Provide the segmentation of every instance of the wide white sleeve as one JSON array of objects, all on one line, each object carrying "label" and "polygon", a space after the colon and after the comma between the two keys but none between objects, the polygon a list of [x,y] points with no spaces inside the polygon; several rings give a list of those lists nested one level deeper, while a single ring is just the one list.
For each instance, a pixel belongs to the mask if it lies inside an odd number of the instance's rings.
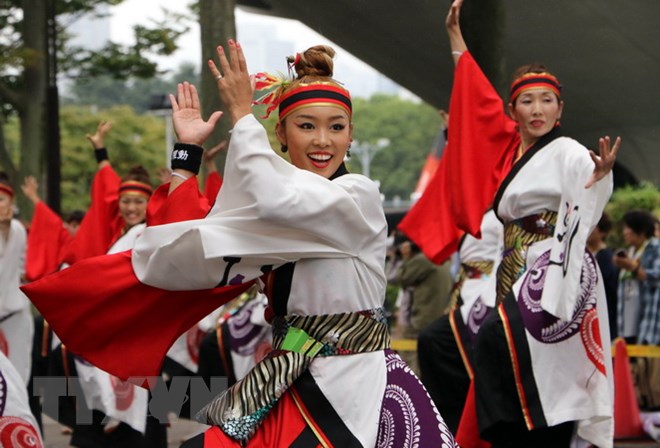
[{"label": "wide white sleeve", "polygon": [[547,269],[541,303],[542,309],[565,321],[571,320],[580,292],[580,281],[587,237],[596,225],[612,192],[613,184],[612,174],[610,173],[587,190],[584,186],[594,171],[594,164],[585,148],[574,140],[566,139],[567,143],[561,147],[561,154],[556,154],[562,166],[562,196],[550,256],[550,264]]},{"label": "wide white sleeve", "polygon": [[233,130],[225,168],[223,186],[214,207],[205,219],[151,227],[139,238],[133,251],[133,267],[141,282],[162,288],[174,290],[204,289],[226,284],[240,283],[260,276],[266,268],[305,258],[357,257],[384,231],[386,224],[376,184],[364,176],[348,174],[331,181],[313,173],[296,168],[275,154],[270,147],[265,130],[251,114],[239,120]]}]

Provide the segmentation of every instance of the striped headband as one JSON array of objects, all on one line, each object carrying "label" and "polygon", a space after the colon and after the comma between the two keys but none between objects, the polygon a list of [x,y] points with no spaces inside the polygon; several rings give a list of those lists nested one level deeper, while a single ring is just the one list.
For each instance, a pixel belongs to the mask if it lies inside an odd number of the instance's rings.
[{"label": "striped headband", "polygon": [[128,180],[121,183],[119,187],[119,195],[140,195],[144,196],[148,198],[152,195],[153,190],[151,186],[145,183],[139,181],[133,180]]},{"label": "striped headband", "polygon": [[556,77],[546,72],[542,73],[527,73],[518,78],[512,83],[510,91],[510,102],[513,103],[518,96],[524,91],[536,88],[547,88],[554,92],[560,99],[561,95],[561,91],[562,87]]},{"label": "striped headband", "polygon": [[301,108],[321,105],[338,107],[346,112],[350,118],[352,115],[352,103],[350,97],[350,93],[345,89],[334,83],[328,82],[314,82],[309,84],[303,83],[299,84],[283,94],[279,99],[279,121],[283,120],[294,111]]},{"label": "striped headband", "polygon": [[14,196],[14,190],[8,185],[0,183],[0,192],[3,192],[13,198]]}]

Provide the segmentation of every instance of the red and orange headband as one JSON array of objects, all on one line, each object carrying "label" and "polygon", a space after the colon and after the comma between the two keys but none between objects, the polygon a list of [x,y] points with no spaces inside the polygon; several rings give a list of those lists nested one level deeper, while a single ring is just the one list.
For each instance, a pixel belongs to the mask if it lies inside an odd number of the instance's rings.
[{"label": "red and orange headband", "polygon": [[119,195],[133,195],[144,196],[148,198],[152,195],[153,190],[151,186],[145,183],[139,181],[133,180],[128,180],[121,183],[119,187]]},{"label": "red and orange headband", "polygon": [[557,78],[549,73],[546,72],[542,73],[527,73],[518,78],[511,84],[510,95],[510,101],[512,104],[520,94],[527,90],[541,88],[545,88],[549,89],[559,97],[560,99],[562,86],[560,84]]},{"label": "red and orange headband", "polygon": [[352,104],[349,92],[345,89],[336,84],[328,82],[315,82],[307,84],[302,83],[283,94],[279,99],[279,120],[281,121],[294,111],[301,108],[321,105],[338,107],[346,112],[349,118],[352,116]]},{"label": "red and orange headband", "polygon": [[14,196],[14,190],[8,185],[0,183],[0,192],[6,193],[8,195],[13,198]]},{"label": "red and orange headband", "polygon": [[266,73],[258,73],[256,77],[256,90],[267,92],[252,103],[255,104],[268,105],[264,118],[268,117],[273,110],[279,108],[279,121],[283,120],[294,111],[300,108],[320,105],[337,107],[345,111],[350,118],[352,114],[352,104],[349,91],[332,81],[316,81],[308,83],[299,83],[291,87],[292,81]]}]

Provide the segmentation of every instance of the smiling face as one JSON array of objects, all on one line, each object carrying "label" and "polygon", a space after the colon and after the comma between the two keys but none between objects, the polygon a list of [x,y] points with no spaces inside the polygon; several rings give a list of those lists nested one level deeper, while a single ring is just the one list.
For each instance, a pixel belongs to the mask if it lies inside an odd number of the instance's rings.
[{"label": "smiling face", "polygon": [[524,147],[527,148],[534,144],[541,137],[551,131],[561,116],[563,108],[563,104],[552,90],[545,88],[527,90],[520,94],[515,100],[513,104],[509,103],[509,111],[514,120],[518,123],[519,130]]},{"label": "smiling face", "polygon": [[141,195],[128,194],[124,194],[119,196],[119,213],[126,223],[126,228],[128,229],[136,225],[141,223],[146,219],[146,215],[148,200],[145,196]]},{"label": "smiling face", "polygon": [[292,164],[298,168],[313,172],[329,179],[337,170],[345,158],[348,147],[352,139],[352,125],[349,117],[345,110],[331,106],[313,106],[300,108],[287,116],[284,122],[278,124],[276,129],[277,137],[281,144],[287,146]]}]

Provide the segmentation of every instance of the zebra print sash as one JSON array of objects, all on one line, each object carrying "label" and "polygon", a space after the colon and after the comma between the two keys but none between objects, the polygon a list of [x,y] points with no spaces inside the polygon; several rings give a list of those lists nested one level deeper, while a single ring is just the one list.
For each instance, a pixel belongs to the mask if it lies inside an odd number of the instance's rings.
[{"label": "zebra print sash", "polygon": [[[382,308],[363,312],[313,316],[287,316],[275,318],[273,332],[273,350],[243,378],[226,391],[219,395],[200,411],[196,418],[202,423],[220,426],[230,437],[242,442],[249,440],[278,400],[301,374],[305,372],[316,356],[331,356],[370,352],[390,348],[389,332]],[[320,342],[322,346],[321,350],[313,356],[295,351],[283,350],[283,344],[289,328],[300,329],[307,333],[313,343]]]},{"label": "zebra print sash", "polygon": [[527,250],[531,244],[548,238],[553,235],[558,213],[551,211],[541,213],[532,215],[506,223],[504,227],[504,249],[502,258],[497,271],[497,304],[501,303],[511,289],[513,285],[524,272],[526,268],[526,260]]},{"label": "zebra print sash", "polygon": [[450,294],[450,299],[448,308],[452,310],[462,305],[462,300],[460,300],[460,292],[464,282],[468,279],[480,278],[484,275],[491,275],[495,263],[491,260],[469,260],[461,263],[457,274],[457,278],[452,287]]}]

